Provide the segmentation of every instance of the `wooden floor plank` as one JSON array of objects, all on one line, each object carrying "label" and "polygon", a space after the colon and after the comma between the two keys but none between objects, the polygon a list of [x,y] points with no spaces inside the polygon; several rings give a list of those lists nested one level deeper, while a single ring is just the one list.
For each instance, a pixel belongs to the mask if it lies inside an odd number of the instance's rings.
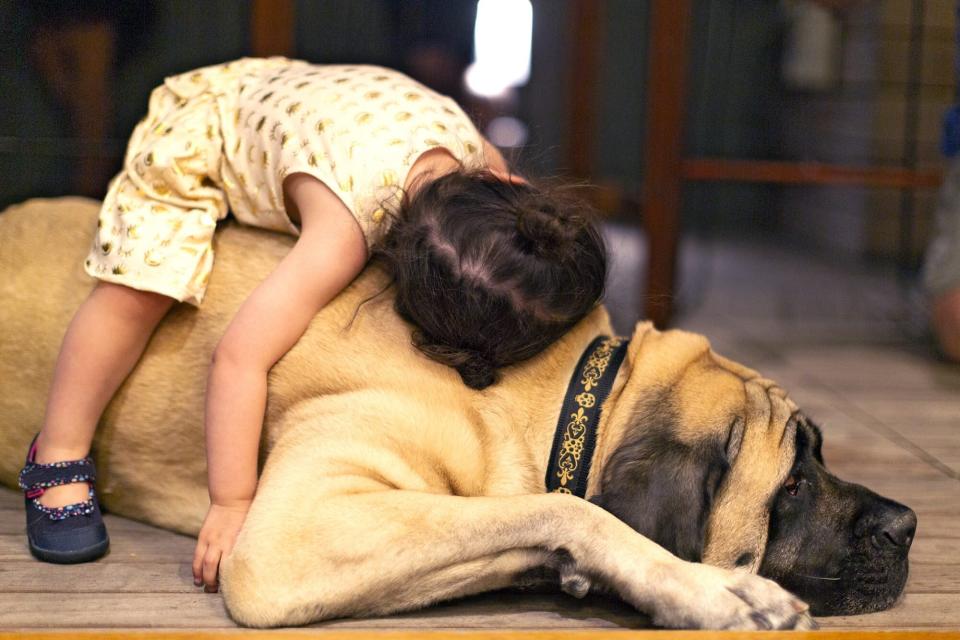
[{"label": "wooden floor plank", "polygon": [[936,516],[927,517],[926,512],[919,517],[917,536],[926,536],[946,538],[955,538],[960,537],[960,518],[955,515],[947,515],[942,517]]},{"label": "wooden floor plank", "polygon": [[[513,629],[644,628],[647,624],[646,618],[612,604],[584,604],[562,596],[535,596],[523,594],[507,598],[487,596],[436,607],[413,613],[385,618],[335,620],[315,626],[320,628],[343,629],[462,629],[509,628]],[[51,594],[58,603],[56,610],[41,617],[34,612],[35,594],[0,594],[0,628],[127,627],[218,628],[235,626],[227,618],[220,595],[213,594],[108,594],[107,598],[92,594]],[[960,628],[960,594],[908,594],[891,610],[865,615],[818,618],[824,629],[913,629]]]},{"label": "wooden floor plank", "polygon": [[15,491],[2,488],[0,488],[0,509],[10,509],[23,510],[23,501],[22,494]]},{"label": "wooden floor plank", "polygon": [[136,627],[210,628],[235,626],[227,616],[221,597],[217,594],[188,594],[172,593],[156,594],[118,593],[96,594],[48,592],[44,599],[57,605],[45,609],[41,616],[37,611],[37,595],[33,593],[0,593],[0,628]]},{"label": "wooden floor plank", "polygon": [[942,562],[936,563],[920,563],[911,561],[910,572],[906,589],[907,593],[926,593],[955,594],[960,593],[960,558],[955,556],[950,558],[944,558]]},{"label": "wooden floor plank", "polygon": [[912,394],[893,398],[881,393],[872,393],[868,394],[848,394],[849,399],[858,403],[863,410],[889,423],[900,423],[906,426],[913,426],[915,434],[920,437],[936,434],[953,434],[955,444],[960,436],[958,422],[960,418],[960,403],[955,397],[933,399],[916,397]]},{"label": "wooden floor plank", "polygon": [[907,593],[897,605],[886,611],[857,616],[842,616],[817,618],[823,629],[913,629],[960,628],[960,594],[955,593],[943,594],[911,594]]},{"label": "wooden floor plank", "polygon": [[190,561],[173,562],[106,563],[101,561],[78,565],[50,565],[32,559],[4,561],[0,567],[0,593],[43,593],[58,592],[81,593],[178,593],[195,594],[201,591],[192,584],[192,570]]},{"label": "wooden floor plank", "polygon": [[[606,640],[744,640],[744,633],[732,631],[621,630],[617,629],[591,630],[564,629],[559,630],[477,629],[468,631],[460,630],[374,630],[297,628],[277,630],[256,630],[258,640],[288,640],[292,638],[321,638],[327,640],[463,640],[467,637],[471,640],[591,640],[600,635]],[[0,632],[0,640],[59,640],[64,637],[73,640],[219,640],[232,637],[249,636],[250,630],[200,630],[186,631],[174,629],[124,630],[98,628],[93,629],[62,631],[50,630],[36,631]],[[791,640],[960,640],[960,632],[920,630],[859,631],[854,634],[833,629],[790,633]],[[784,638],[781,632],[759,632],[750,634],[751,638]]]},{"label": "wooden floor plank", "polygon": [[932,564],[939,563],[949,563],[953,564],[960,563],[960,538],[938,538],[926,537],[921,534],[917,536],[910,551],[910,559],[915,562]]},{"label": "wooden floor plank", "polygon": [[807,345],[794,349],[786,348],[780,353],[785,361],[797,369],[817,378],[821,382],[840,392],[852,391],[917,397],[916,393],[940,389],[950,391],[960,388],[960,369],[948,364],[936,362],[905,349],[898,345],[888,347],[858,344],[823,346]]}]

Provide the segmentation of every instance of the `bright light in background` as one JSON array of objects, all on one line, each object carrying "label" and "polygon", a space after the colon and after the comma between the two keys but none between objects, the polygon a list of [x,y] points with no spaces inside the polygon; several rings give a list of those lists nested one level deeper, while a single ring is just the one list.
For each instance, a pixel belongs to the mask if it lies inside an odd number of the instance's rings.
[{"label": "bright light in background", "polygon": [[475,42],[475,61],[467,68],[464,78],[468,90],[477,95],[485,97],[501,97],[511,88],[525,84],[529,80],[533,13],[530,0],[479,0],[474,34]]}]

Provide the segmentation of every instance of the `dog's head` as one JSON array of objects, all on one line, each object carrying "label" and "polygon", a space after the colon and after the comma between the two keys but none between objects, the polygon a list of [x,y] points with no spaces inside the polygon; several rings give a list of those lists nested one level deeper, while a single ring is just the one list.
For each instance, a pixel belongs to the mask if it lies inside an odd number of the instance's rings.
[{"label": "dog's head", "polygon": [[916,516],[909,508],[880,496],[859,485],[843,482],[828,471],[821,454],[821,431],[793,403],[782,389],[753,371],[715,354],[704,338],[681,332],[660,333],[643,323],[637,326],[624,369],[629,378],[605,422],[610,436],[593,501],[683,559],[754,571],[773,579],[809,603],[816,615],[832,615],[870,612],[887,608],[899,597],[907,577],[907,556],[916,526]]}]

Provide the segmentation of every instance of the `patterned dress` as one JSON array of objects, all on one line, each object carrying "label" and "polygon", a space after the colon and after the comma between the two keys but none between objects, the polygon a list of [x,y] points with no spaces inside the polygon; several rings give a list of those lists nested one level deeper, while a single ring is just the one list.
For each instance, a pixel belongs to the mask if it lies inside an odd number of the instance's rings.
[{"label": "patterned dress", "polygon": [[467,168],[483,166],[482,137],[454,100],[438,94],[398,72],[375,66],[316,65],[282,58],[244,59],[171,77],[151,93],[148,113],[132,133],[122,170],[111,183],[101,211],[94,243],[85,262],[86,271],[95,278],[162,294],[196,305],[202,300],[213,263],[212,241],[217,222],[232,211],[238,222],[297,235],[298,231],[284,209],[283,179],[298,171],[316,177],[337,195],[356,218],[370,246],[384,235],[391,218],[387,213],[399,203],[408,172],[423,152],[444,147]]}]

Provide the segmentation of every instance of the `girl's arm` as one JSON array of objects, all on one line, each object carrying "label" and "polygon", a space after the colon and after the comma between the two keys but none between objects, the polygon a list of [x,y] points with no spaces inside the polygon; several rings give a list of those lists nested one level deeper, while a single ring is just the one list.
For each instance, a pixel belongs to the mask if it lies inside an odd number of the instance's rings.
[{"label": "girl's arm", "polygon": [[194,581],[216,590],[219,560],[230,551],[256,489],[258,449],[266,400],[268,371],[299,339],[316,313],[357,276],[366,262],[366,243],[359,226],[344,204],[320,181],[304,174],[291,174],[283,185],[290,202],[300,214],[302,233],[295,245],[266,280],[259,285],[241,307],[215,350],[208,379],[205,425],[209,487],[211,506],[200,533],[193,563]]}]

